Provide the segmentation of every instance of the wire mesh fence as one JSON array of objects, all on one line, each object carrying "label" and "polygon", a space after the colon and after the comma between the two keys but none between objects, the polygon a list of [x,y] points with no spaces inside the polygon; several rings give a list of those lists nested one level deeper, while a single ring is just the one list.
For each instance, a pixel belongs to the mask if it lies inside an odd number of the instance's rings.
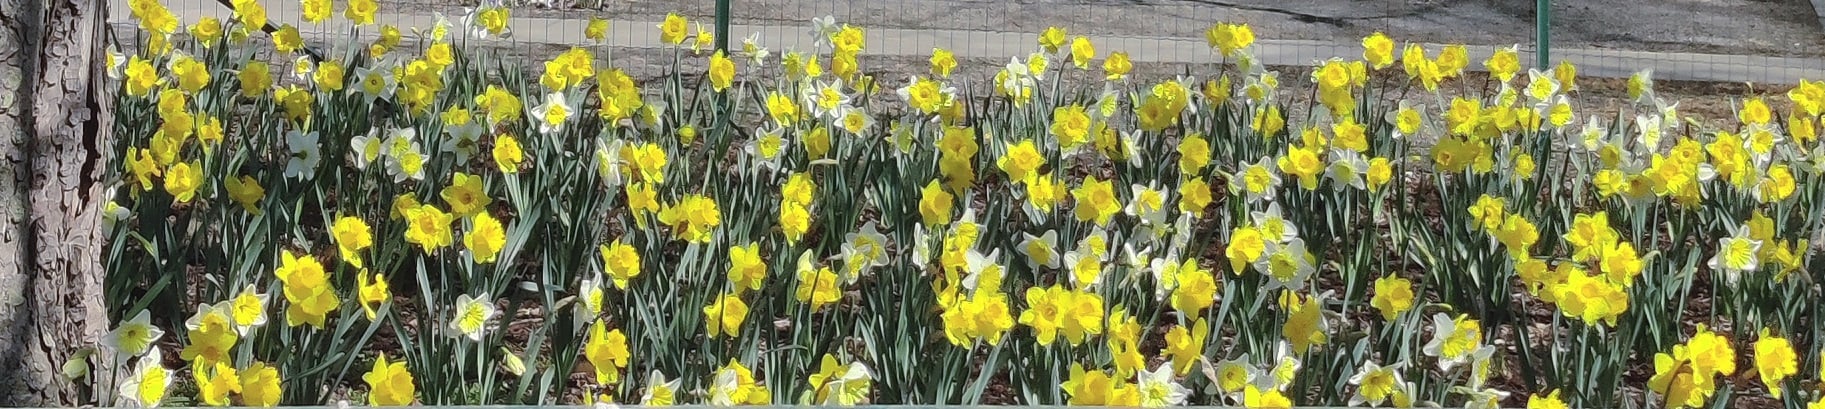
[{"label": "wire mesh fence", "polygon": [[[1247,22],[1257,31],[1260,57],[1267,64],[1297,66],[1332,57],[1358,58],[1360,38],[1381,31],[1400,42],[1470,44],[1473,58],[1510,45],[1530,54],[1537,50],[1536,0],[1502,0],[1447,2],[1419,0],[1294,0],[1274,1],[1160,0],[731,0],[732,44],[757,33],[762,44],[779,51],[811,49],[810,21],[823,16],[870,29],[868,55],[917,57],[942,47],[966,58],[1004,59],[1035,50],[1034,34],[1052,25],[1094,39],[1100,50],[1126,52],[1136,62],[1201,63],[1218,61],[1205,42],[1204,31],[1216,22]],[[1799,79],[1825,78],[1825,30],[1810,0],[1753,1],[1738,5],[1670,3],[1640,4],[1626,0],[1554,1],[1548,30],[1551,61],[1572,61],[1584,76],[1621,77],[1650,68],[1658,79],[1767,84],[1795,84]],[[669,13],[678,13],[708,26],[715,18],[716,0],[505,0],[514,6],[514,37],[496,45],[526,50],[583,42],[582,29],[588,17],[609,18],[615,26],[611,47],[654,46],[655,25]],[[428,26],[439,12],[454,22],[478,0],[383,0],[379,22],[404,28]],[[274,23],[296,23],[307,36],[326,41],[346,33],[340,30],[303,25],[296,0],[271,0],[266,6]],[[187,23],[206,16],[226,19],[234,14],[219,0],[165,0]],[[112,0],[115,23],[127,24],[126,0]]]}]

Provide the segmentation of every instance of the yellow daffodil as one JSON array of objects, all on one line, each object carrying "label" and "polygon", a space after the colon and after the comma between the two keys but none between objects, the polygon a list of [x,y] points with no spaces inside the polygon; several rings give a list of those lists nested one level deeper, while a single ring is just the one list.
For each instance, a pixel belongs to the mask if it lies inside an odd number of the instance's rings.
[{"label": "yellow daffodil", "polygon": [[489,212],[480,212],[473,217],[470,231],[464,235],[464,244],[475,263],[482,264],[494,263],[503,249],[506,239],[506,229],[502,222],[498,221]]},{"label": "yellow daffodil", "polygon": [[377,357],[371,370],[363,375],[363,380],[369,385],[369,404],[373,406],[402,406],[409,405],[415,402],[416,388],[413,375],[408,369],[405,362],[388,362],[384,353]]},{"label": "yellow daffodil", "polygon": [[740,327],[745,320],[749,312],[748,306],[737,294],[725,293],[720,296],[710,305],[703,308],[704,319],[707,335],[711,338],[716,338],[725,334],[731,338],[735,338],[739,336]]},{"label": "yellow daffodil", "polygon": [[612,385],[620,382],[620,371],[628,366],[631,356],[628,347],[628,339],[621,329],[608,330],[605,321],[597,320],[592,326],[583,349],[585,357],[593,366],[597,383],[603,385]]}]

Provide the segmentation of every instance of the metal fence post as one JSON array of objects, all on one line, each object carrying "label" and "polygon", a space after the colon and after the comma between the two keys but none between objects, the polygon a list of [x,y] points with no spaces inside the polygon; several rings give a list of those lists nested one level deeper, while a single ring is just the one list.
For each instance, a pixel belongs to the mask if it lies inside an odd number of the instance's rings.
[{"label": "metal fence post", "polygon": [[716,20],[715,24],[716,36],[716,48],[728,53],[728,40],[730,33],[729,23],[731,14],[730,7],[731,0],[717,0],[716,9]]},{"label": "metal fence post", "polygon": [[[1550,26],[1549,22],[1550,18],[1551,0],[1537,0],[1536,5],[1536,43],[1537,65],[1539,69],[1544,70],[1548,68],[1550,63]],[[727,0],[722,0],[726,3]]]}]

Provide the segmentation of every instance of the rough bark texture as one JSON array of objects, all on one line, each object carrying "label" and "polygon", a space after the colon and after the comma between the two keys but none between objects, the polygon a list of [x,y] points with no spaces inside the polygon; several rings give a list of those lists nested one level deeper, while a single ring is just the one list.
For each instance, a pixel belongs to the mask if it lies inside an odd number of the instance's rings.
[{"label": "rough bark texture", "polygon": [[107,329],[107,307],[102,299],[102,245],[99,224],[102,191],[101,172],[107,164],[102,150],[110,139],[111,99],[104,95],[105,0],[0,0],[0,406],[80,405],[93,402],[87,380],[73,381],[62,378],[60,369],[76,350],[93,345]]}]

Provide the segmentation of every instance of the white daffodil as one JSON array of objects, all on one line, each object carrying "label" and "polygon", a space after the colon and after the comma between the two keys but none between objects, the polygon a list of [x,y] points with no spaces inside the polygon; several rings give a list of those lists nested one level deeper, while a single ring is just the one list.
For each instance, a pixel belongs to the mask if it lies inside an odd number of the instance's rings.
[{"label": "white daffodil", "polygon": [[1138,370],[1137,377],[1140,396],[1140,406],[1145,407],[1160,407],[1177,406],[1183,404],[1189,395],[1188,389],[1174,380],[1174,372],[1172,362],[1166,361],[1152,371]]},{"label": "white daffodil", "polygon": [[1220,394],[1228,398],[1238,400],[1244,392],[1257,376],[1258,369],[1250,363],[1250,357],[1247,353],[1234,359],[1226,360],[1210,366],[1205,360],[1207,367],[1205,374],[1211,381],[1205,392],[1209,394]]},{"label": "white daffodil", "polygon": [[837,115],[837,124],[839,128],[852,135],[857,136],[863,136],[867,131],[873,127],[875,123],[875,119],[863,109],[845,106],[839,109]]},{"label": "white daffodil", "polygon": [[844,243],[841,247],[841,257],[844,261],[844,270],[843,279],[845,284],[854,284],[860,276],[875,267],[885,266],[888,262],[887,249],[889,242],[885,235],[879,233],[874,223],[870,222],[864,225],[860,231],[846,235]]},{"label": "white daffodil", "polygon": [[1525,89],[1525,93],[1534,103],[1538,104],[1546,102],[1556,95],[1560,88],[1560,85],[1551,70],[1544,71],[1534,68],[1530,68],[1528,73],[1529,81]]},{"label": "white daffodil", "polygon": [[1437,313],[1432,317],[1433,325],[1433,338],[1421,349],[1425,355],[1438,358],[1440,370],[1450,371],[1452,367],[1468,363],[1480,345],[1480,332],[1476,326],[1468,325],[1460,325],[1459,321],[1443,313]]},{"label": "white daffodil", "polygon": [[591,273],[591,277],[581,280],[578,293],[581,300],[577,305],[580,310],[574,314],[577,328],[585,328],[603,313],[605,306],[606,293],[605,286],[601,271]]},{"label": "white daffodil", "polygon": [[657,370],[653,370],[649,376],[640,401],[640,406],[670,406],[676,404],[676,394],[680,385],[680,379],[667,380],[664,374]]},{"label": "white daffodil", "polygon": [[1131,189],[1132,195],[1125,212],[1129,215],[1139,218],[1143,225],[1158,227],[1164,223],[1167,215],[1167,194],[1151,185],[1132,184]]},{"label": "white daffodil", "polygon": [[374,67],[365,67],[357,69],[355,73],[356,85],[356,90],[362,94],[366,103],[372,104],[376,99],[389,98],[397,91],[397,80],[393,77],[390,67],[382,66]]},{"label": "white daffodil", "polygon": [[465,337],[477,342],[481,341],[485,333],[487,323],[496,313],[496,308],[487,296],[473,297],[462,293],[455,302],[454,315],[448,326],[451,335]]},{"label": "white daffodil", "polygon": [[471,117],[467,118],[457,118],[461,123],[452,123],[446,116],[443,131],[450,137],[441,144],[441,151],[455,154],[458,163],[466,163],[471,156],[479,152],[479,139],[486,130],[483,124]]},{"label": "white daffodil", "polygon": [[813,86],[804,88],[801,92],[801,99],[804,106],[814,117],[836,119],[840,108],[847,106],[851,99],[843,90],[840,81],[815,81]]},{"label": "white daffodil", "polygon": [[1664,136],[1662,123],[1662,118],[1658,115],[1638,115],[1635,120],[1638,131],[1636,141],[1643,150],[1647,152],[1652,152],[1656,150],[1660,144]]},{"label": "white daffodil", "polygon": [[119,52],[115,45],[111,44],[106,47],[107,61],[106,59],[107,69],[107,75],[109,79],[119,80],[123,79],[123,72],[125,64],[129,61],[129,57]]},{"label": "white daffodil", "polygon": [[152,408],[158,407],[166,395],[171,382],[171,372],[162,365],[162,357],[159,351],[154,348],[141,357],[119,386],[117,406]]},{"label": "white daffodil", "polygon": [[1250,219],[1255,227],[1262,232],[1265,239],[1278,242],[1287,242],[1299,237],[1296,225],[1286,220],[1280,206],[1276,203],[1270,203],[1265,211],[1250,211]]},{"label": "white daffodil", "polygon": [[311,56],[303,55],[294,60],[293,69],[293,74],[295,78],[307,84],[314,84],[315,63]]},{"label": "white daffodil", "polygon": [[1302,362],[1292,353],[1292,347],[1287,341],[1282,341],[1277,344],[1275,357],[1271,368],[1264,372],[1256,373],[1251,382],[1255,387],[1261,390],[1285,390],[1285,387],[1291,384],[1294,377],[1302,366]]},{"label": "white daffodil", "polygon": [[1189,213],[1180,213],[1173,225],[1173,233],[1168,244],[1168,252],[1178,252],[1188,248],[1195,232],[1194,228],[1197,217]]},{"label": "white daffodil", "polygon": [[743,39],[742,46],[742,54],[746,56],[752,65],[757,67],[765,65],[765,61],[772,54],[769,50],[759,45],[760,39],[760,33],[756,32]]},{"label": "white daffodil", "polygon": [[809,33],[815,42],[815,46],[821,47],[831,44],[830,36],[837,32],[839,28],[835,22],[834,17],[830,15],[820,17],[812,18],[812,26]]},{"label": "white daffodil", "polygon": [[930,260],[933,258],[932,239],[928,236],[922,220],[914,225],[914,236],[915,241],[913,249],[914,256],[912,261],[919,271],[925,271],[930,264]]},{"label": "white daffodil", "polygon": [[321,160],[321,150],[318,133],[314,131],[306,133],[294,129],[286,133],[286,145],[291,154],[284,172],[285,177],[297,179],[309,179],[313,177]]},{"label": "white daffodil", "polygon": [[1762,241],[1750,239],[1747,228],[1733,227],[1731,236],[1720,238],[1716,253],[1707,263],[1708,267],[1725,275],[1726,283],[1733,286],[1738,282],[1742,273],[1755,271],[1759,266],[1757,255],[1763,245]]},{"label": "white daffodil", "polygon": [[[132,210],[120,205],[116,201],[110,200],[104,204],[102,212],[102,231],[105,236],[110,237],[114,234],[115,228],[120,222],[131,218],[132,214]],[[113,197],[111,193],[103,197]]]},{"label": "white daffodil", "polygon": [[1177,276],[1183,265],[1178,254],[1170,253],[1166,256],[1152,259],[1146,269],[1151,275],[1155,283],[1155,300],[1164,300],[1174,290],[1178,287]]},{"label": "white daffodil", "polygon": [[[962,285],[967,289],[975,291],[982,276],[990,274],[1000,276],[1003,272],[1000,263],[1000,249],[995,249],[985,256],[973,249],[966,251],[965,262],[967,275],[963,279]],[[989,289],[994,292],[999,289]]]},{"label": "white daffodil", "polygon": [[1478,388],[1454,387],[1450,390],[1458,394],[1464,395],[1467,399],[1464,405],[1465,409],[1496,409],[1501,408],[1501,401],[1507,397],[1510,393],[1490,388]]},{"label": "white daffodil", "polygon": [[230,316],[233,323],[240,335],[245,336],[254,328],[264,325],[269,321],[266,311],[269,294],[259,293],[254,284],[248,284],[233,298],[228,303]]},{"label": "white daffodil", "polygon": [[547,94],[543,104],[531,108],[530,113],[533,120],[537,122],[541,133],[553,133],[560,132],[573,115],[573,109],[566,103],[564,95],[558,91]]},{"label": "white daffodil", "polygon": [[424,169],[427,159],[417,142],[410,142],[402,149],[395,151],[389,147],[388,160],[388,173],[397,184],[407,179],[416,180],[424,180]]},{"label": "white daffodil", "polygon": [[1282,180],[1272,159],[1264,156],[1258,162],[1251,164],[1243,163],[1235,177],[1230,179],[1231,190],[1245,193],[1248,202],[1252,204],[1264,200],[1271,201],[1275,198],[1278,187],[1282,184]]},{"label": "white daffodil", "polygon": [[380,135],[381,128],[371,128],[369,132],[363,135],[359,135],[351,139],[349,154],[349,158],[356,168],[365,170],[367,166],[378,161],[386,154],[386,145]]},{"label": "white daffodil", "polygon": [[1331,162],[1326,169],[1326,177],[1332,180],[1332,187],[1334,191],[1343,191],[1347,188],[1354,188],[1361,191],[1367,189],[1365,176],[1368,170],[1369,164],[1359,153],[1345,149],[1331,149]]},{"label": "white daffodil", "polygon": [[1285,243],[1267,242],[1265,256],[1253,264],[1256,271],[1265,272],[1271,279],[1265,287],[1269,290],[1284,288],[1295,291],[1302,290],[1316,270],[1310,259],[1310,255],[1302,239],[1296,238]]},{"label": "white daffodil", "polygon": [[1365,362],[1355,375],[1349,379],[1349,384],[1357,386],[1356,392],[1350,399],[1348,405],[1353,407],[1372,406],[1379,406],[1392,397],[1404,381],[1400,372],[1401,364],[1382,366],[1370,360]]},{"label": "white daffodil", "polygon": [[853,406],[867,402],[872,382],[872,375],[866,366],[860,362],[852,362],[844,366],[844,370],[837,378],[828,380],[823,387],[827,392],[822,400],[816,404],[829,406]]},{"label": "white daffodil", "polygon": [[1017,250],[1025,256],[1030,266],[1036,269],[1043,268],[1056,269],[1060,268],[1061,258],[1057,249],[1057,232],[1053,230],[1048,230],[1038,237],[1029,233],[1021,232],[1023,239]]},{"label": "white daffodil", "polygon": [[114,351],[119,361],[123,361],[127,358],[144,354],[150,351],[156,353],[156,349],[152,346],[164,335],[164,331],[150,324],[149,311],[141,310],[131,319],[121,322],[116,328],[109,332],[101,339],[101,343],[105,348]]}]

